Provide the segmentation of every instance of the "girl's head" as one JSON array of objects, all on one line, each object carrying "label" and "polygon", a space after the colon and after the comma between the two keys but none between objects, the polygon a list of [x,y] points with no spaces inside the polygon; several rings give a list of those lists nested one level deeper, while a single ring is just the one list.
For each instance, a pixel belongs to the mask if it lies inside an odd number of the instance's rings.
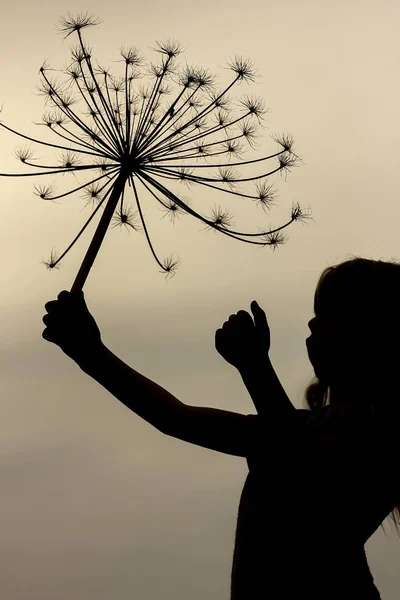
[{"label": "girl's head", "polygon": [[311,334],[306,341],[309,357],[314,369],[316,377],[306,391],[306,400],[311,410],[317,410],[328,404],[354,402],[379,410],[400,408],[400,399],[395,398],[400,326],[400,264],[356,257],[326,268],[320,276],[314,296],[314,316],[309,323]]}]

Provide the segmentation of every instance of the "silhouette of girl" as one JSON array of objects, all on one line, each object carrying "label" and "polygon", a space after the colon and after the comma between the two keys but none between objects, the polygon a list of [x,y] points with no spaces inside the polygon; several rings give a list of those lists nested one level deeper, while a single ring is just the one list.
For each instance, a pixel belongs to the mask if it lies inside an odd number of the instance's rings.
[{"label": "silhouette of girl", "polygon": [[306,409],[295,409],[280,383],[269,359],[270,333],[265,313],[254,300],[251,305],[253,318],[245,310],[232,315],[216,333],[215,342],[218,352],[239,371],[257,409],[258,415],[243,415],[229,411],[185,405],[157,384],[126,365],[103,344],[98,326],[87,308],[83,295],[62,291],[56,300],[45,305],[43,338],[56,344],[82,368],[129,408],[165,434],[217,451],[247,458],[249,471],[240,500],[232,569],[231,600],[283,600],[295,598],[313,600],[371,600],[380,598],[367,562],[364,545],[391,512],[392,520],[400,511],[399,486],[392,474],[395,466],[396,424],[400,409],[396,393],[397,358],[396,351],[399,335],[398,299],[400,295],[400,263],[355,258],[327,268],[321,274],[314,297],[314,316],[309,323],[311,335],[306,341],[308,354],[316,375],[305,391]]}]

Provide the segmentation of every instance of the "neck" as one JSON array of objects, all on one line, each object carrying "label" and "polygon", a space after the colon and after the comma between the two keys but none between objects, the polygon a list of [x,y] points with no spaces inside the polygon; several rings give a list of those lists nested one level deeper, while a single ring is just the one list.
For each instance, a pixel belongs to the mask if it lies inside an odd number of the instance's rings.
[{"label": "neck", "polygon": [[368,422],[371,418],[376,425],[381,425],[385,431],[389,432],[392,426],[398,427],[398,421],[400,409],[395,403],[385,405],[385,400],[393,398],[395,388],[379,383],[379,385],[370,385],[369,388],[361,385],[357,386],[332,384],[330,388],[330,403],[335,414],[346,416],[350,420],[356,423]]}]

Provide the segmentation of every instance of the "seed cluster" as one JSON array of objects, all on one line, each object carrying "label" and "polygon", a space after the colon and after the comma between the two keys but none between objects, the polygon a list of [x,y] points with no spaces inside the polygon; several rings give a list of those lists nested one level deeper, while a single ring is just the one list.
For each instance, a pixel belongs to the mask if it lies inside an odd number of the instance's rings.
[{"label": "seed cluster", "polygon": [[[62,83],[53,76],[56,71],[47,61],[39,69],[41,80],[38,91],[45,99],[47,109],[40,124],[57,136],[56,143],[50,143],[21,133],[1,122],[0,126],[36,145],[43,145],[61,152],[55,165],[43,165],[38,163],[31,145],[16,149],[16,156],[22,163],[35,169],[33,173],[14,174],[0,173],[0,176],[54,175],[67,172],[76,175],[90,175],[88,180],[64,193],[57,195],[55,184],[34,186],[35,194],[45,200],[53,201],[79,191],[94,212],[70,245],[58,258],[55,252],[45,264],[50,269],[56,267],[82,234],[96,213],[107,204],[118,181],[118,205],[113,214],[111,227],[120,226],[144,232],[153,256],[164,274],[173,275],[180,261],[172,256],[161,261],[155,251],[142,210],[142,203],[155,200],[172,220],[186,213],[203,222],[207,227],[244,242],[275,248],[286,241],[282,230],[295,221],[304,221],[311,218],[298,203],[294,203],[289,221],[276,229],[264,228],[256,233],[241,232],[232,229],[233,213],[219,206],[213,207],[209,216],[196,211],[181,197],[168,187],[168,181],[180,182],[190,189],[195,185],[217,190],[256,202],[265,211],[271,208],[276,193],[265,178],[277,172],[286,173],[301,160],[292,150],[294,139],[289,135],[273,135],[273,139],[279,146],[279,151],[253,160],[241,160],[244,144],[253,149],[266,112],[263,99],[246,95],[235,103],[241,114],[233,114],[232,103],[228,95],[234,86],[256,81],[256,73],[251,61],[236,55],[226,66],[234,76],[231,82],[223,91],[216,89],[215,79],[204,68],[177,64],[183,49],[175,40],[157,41],[155,50],[160,56],[158,63],[146,62],[136,47],[120,48],[122,74],[118,77],[94,61],[91,50],[82,37],[82,30],[101,22],[92,15],[82,14],[75,17],[70,15],[61,19],[59,29],[65,39],[74,33],[79,41],[71,50],[71,62],[61,71],[64,77]],[[236,168],[273,159],[277,161],[275,168],[251,177],[242,177]],[[255,183],[255,191],[239,191],[240,184]],[[127,203],[126,192],[131,189],[136,209]],[[79,103],[80,113],[75,107]]]}]

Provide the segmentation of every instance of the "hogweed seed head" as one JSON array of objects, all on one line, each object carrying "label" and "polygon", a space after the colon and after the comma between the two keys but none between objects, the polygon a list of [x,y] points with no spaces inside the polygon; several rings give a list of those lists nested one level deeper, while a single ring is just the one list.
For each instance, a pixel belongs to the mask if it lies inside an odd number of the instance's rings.
[{"label": "hogweed seed head", "polygon": [[253,64],[251,60],[243,58],[237,55],[235,55],[234,59],[228,64],[228,68],[234,72],[239,80],[243,80],[247,82],[256,82],[256,71]]},{"label": "hogweed seed head", "polygon": [[221,206],[217,206],[212,209],[212,215],[211,221],[208,228],[215,229],[216,227],[221,228],[226,228],[233,224],[233,219],[234,215],[228,210],[224,210]]},{"label": "hogweed seed head", "polygon": [[[162,212],[175,224],[176,217],[187,214],[203,223],[204,229],[217,231],[234,239],[262,247],[268,245],[274,250],[286,240],[281,231],[295,221],[305,222],[311,217],[297,204],[293,205],[290,220],[274,230],[265,226],[257,232],[243,232],[232,229],[234,216],[228,209],[221,206],[214,207],[209,215],[189,204],[174,187],[185,185],[188,189],[217,190],[225,200],[228,194],[240,197],[244,203],[253,200],[265,211],[271,209],[275,193],[267,178],[278,172],[287,174],[301,159],[293,151],[294,140],[290,134],[273,135],[272,139],[279,144],[279,151],[246,161],[242,157],[246,149],[255,149],[260,127],[267,112],[262,98],[247,94],[235,103],[230,97],[235,87],[256,81],[257,75],[252,61],[237,55],[226,64],[233,80],[223,89],[216,90],[215,77],[202,67],[178,64],[184,49],[180,43],[172,39],[156,42],[157,62],[146,61],[135,46],[121,47],[118,61],[122,72],[116,74],[93,60],[93,52],[83,38],[83,30],[101,23],[99,19],[86,12],[73,17],[70,13],[59,22],[59,32],[66,38],[76,34],[76,44],[70,47],[70,60],[61,72],[65,80],[59,81],[54,75],[56,70],[45,60],[39,70],[40,82],[38,93],[45,98],[46,111],[39,125],[53,137],[51,142],[20,133],[0,120],[0,127],[24,138],[30,145],[17,148],[15,155],[20,162],[35,169],[33,173],[9,174],[0,172],[0,176],[52,176],[63,173],[68,181],[71,173],[75,176],[75,185],[67,192],[56,196],[55,185],[34,185],[34,193],[41,199],[54,201],[78,191],[93,212],[79,233],[65,251],[58,257],[54,251],[46,265],[50,270],[57,265],[77,241],[94,216],[103,209],[113,229],[118,225],[129,231],[143,231],[153,257],[167,277],[174,275],[181,260],[172,256],[161,260],[154,247],[141,204],[152,202],[159,204]],[[41,165],[35,158],[31,145],[46,146],[60,156]],[[246,177],[235,169],[257,164],[260,174]],[[261,165],[276,158],[279,166],[267,169]],[[256,188],[243,190],[245,183]],[[132,199],[136,210],[129,204]]]},{"label": "hogweed seed head", "polygon": [[52,200],[53,202],[52,196],[54,195],[55,191],[55,186],[54,184],[52,185],[34,185],[34,193],[44,200]]},{"label": "hogweed seed head", "polygon": [[80,13],[75,17],[69,13],[66,17],[61,17],[59,25],[59,32],[63,34],[65,39],[75,32],[80,33],[82,29],[99,24],[102,21],[89,13]]},{"label": "hogweed seed head", "polygon": [[34,157],[34,153],[31,147],[29,146],[24,146],[26,147],[22,147],[16,148],[15,154],[16,156],[20,161],[24,163],[29,160],[32,160]]},{"label": "hogweed seed head", "polygon": [[169,257],[165,258],[161,265],[162,267],[161,273],[165,273],[166,275],[166,279],[167,281],[168,277],[173,277],[176,273],[176,271],[180,263],[180,259],[178,257],[176,258],[172,255]]},{"label": "hogweed seed head", "polygon": [[116,214],[113,218],[114,223],[110,228],[120,227],[124,226],[129,232],[129,228],[130,228],[136,231],[141,231],[140,220],[138,216],[138,211],[133,211],[131,207],[127,207],[127,208],[123,210],[121,209],[117,210]]},{"label": "hogweed seed head", "polygon": [[122,46],[120,50],[120,53],[125,62],[125,64],[131,67],[138,67],[142,66],[143,62],[143,58],[140,54],[137,48],[133,46],[126,48]]},{"label": "hogweed seed head", "polygon": [[55,250],[52,250],[51,255],[49,261],[43,261],[42,259],[42,264],[43,264],[50,270],[54,268],[58,268],[59,270],[60,266],[56,264],[58,263],[57,254]]},{"label": "hogweed seed head", "polygon": [[272,231],[268,233],[266,233],[263,237],[265,241],[265,245],[269,245],[272,249],[274,251],[275,251],[278,245],[282,245],[286,243],[287,240],[284,234],[280,231]]},{"label": "hogweed seed head", "polygon": [[265,210],[273,205],[273,201],[275,197],[275,192],[272,188],[273,184],[266,185],[266,181],[262,183],[257,183],[256,186],[257,193],[256,198],[257,204],[260,204],[263,209]]},{"label": "hogweed seed head", "polygon": [[295,221],[305,222],[310,219],[314,220],[312,216],[311,215],[311,210],[309,206],[307,209],[308,212],[305,212],[303,208],[301,207],[299,203],[295,203],[292,208],[292,211],[291,216],[294,222]]}]

